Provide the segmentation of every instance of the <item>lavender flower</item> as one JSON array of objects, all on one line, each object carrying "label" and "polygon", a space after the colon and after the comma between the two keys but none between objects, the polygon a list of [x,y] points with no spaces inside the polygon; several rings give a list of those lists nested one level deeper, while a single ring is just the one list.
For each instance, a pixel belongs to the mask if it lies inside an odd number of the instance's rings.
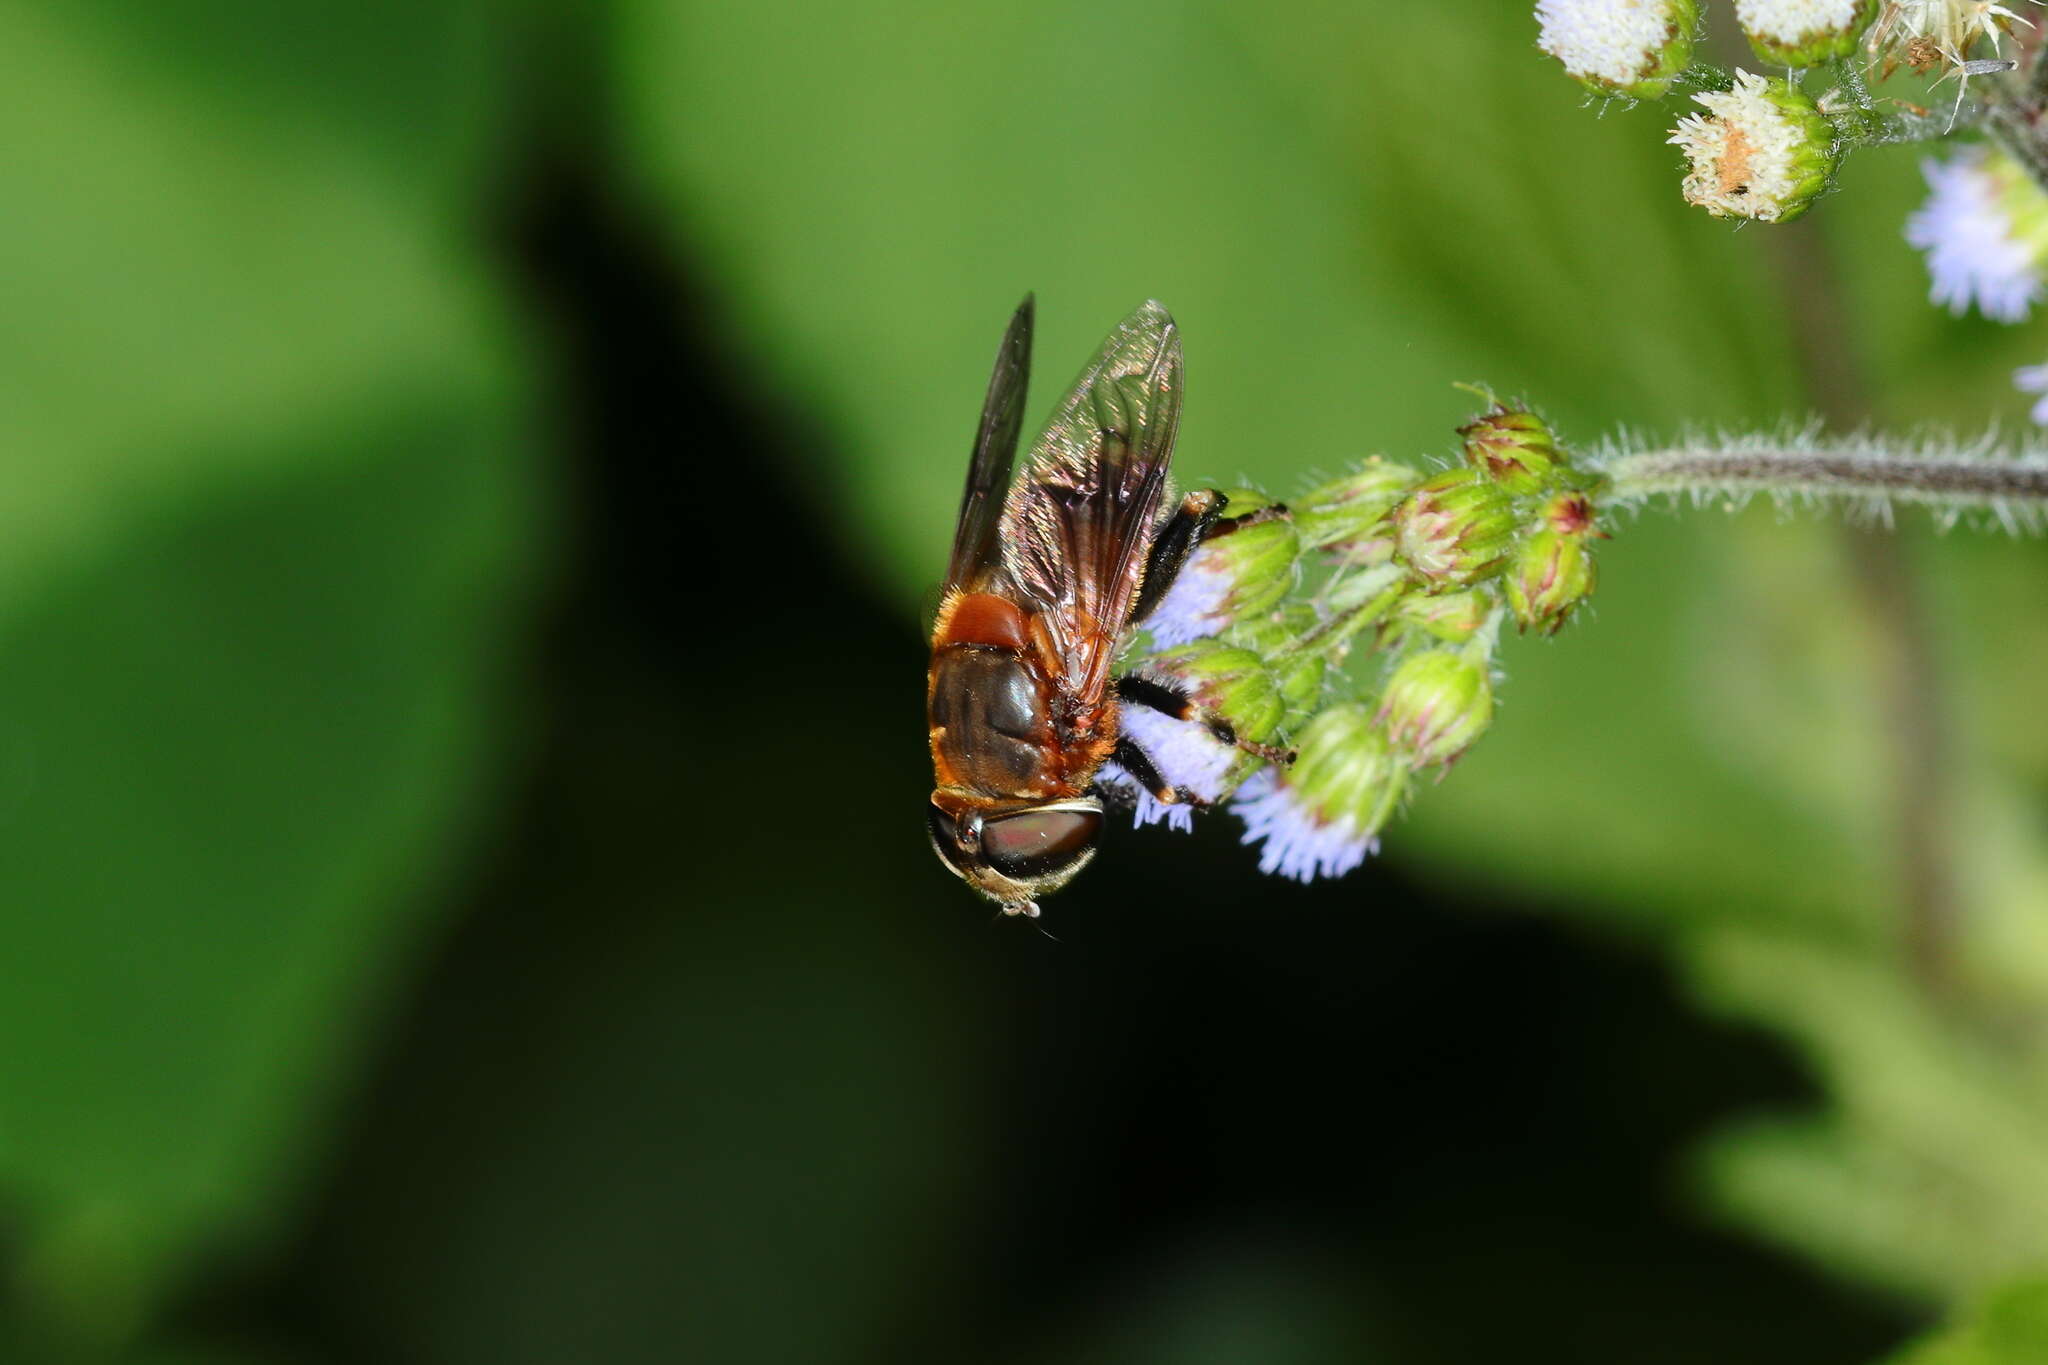
[{"label": "lavender flower", "polygon": [[1974,304],[1987,318],[2011,324],[2023,320],[2043,293],[2042,259],[2048,254],[2048,201],[2003,154],[1978,147],[1964,149],[1945,161],[1927,159],[1921,168],[1931,190],[1927,201],[1907,220],[1907,242],[1925,252],[1932,281],[1931,298],[1959,316]]},{"label": "lavender flower", "polygon": [[1277,606],[1295,584],[1301,540],[1287,509],[1254,489],[1227,488],[1223,513],[1201,545],[1190,556],[1166,596],[1144,623],[1156,648],[1167,648],[1221,633],[1235,623],[1256,617]]},{"label": "lavender flower", "polygon": [[[1226,793],[1239,755],[1200,724],[1171,717],[1148,707],[1129,705],[1120,712],[1123,733],[1140,747],[1165,783],[1203,802],[1218,802]],[[1134,823],[1141,827],[1162,822],[1172,829],[1186,832],[1192,829],[1191,805],[1162,803],[1119,764],[1105,765],[1098,780],[1123,788],[1135,797]]]},{"label": "lavender flower", "polygon": [[1391,816],[1405,787],[1406,769],[1392,753],[1363,705],[1345,704],[1323,710],[1302,732],[1296,763],[1284,773],[1270,768],[1258,770],[1239,787],[1232,809],[1245,823],[1244,843],[1261,843],[1260,871],[1304,882],[1346,874],[1377,849],[1377,834]]},{"label": "lavender flower", "polygon": [[1220,556],[1203,547],[1192,553],[1172,585],[1143,624],[1156,648],[1167,648],[1218,634],[1231,623],[1230,603],[1233,581]]}]

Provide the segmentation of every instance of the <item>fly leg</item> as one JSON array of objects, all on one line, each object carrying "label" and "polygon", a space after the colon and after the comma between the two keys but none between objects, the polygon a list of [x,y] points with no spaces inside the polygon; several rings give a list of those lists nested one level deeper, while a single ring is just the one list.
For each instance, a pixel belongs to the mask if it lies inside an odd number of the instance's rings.
[{"label": "fly leg", "polygon": [[1111,759],[1118,765],[1144,790],[1162,805],[1181,805],[1198,808],[1212,804],[1193,793],[1174,786],[1164,780],[1149,754],[1126,734],[1118,738]]},{"label": "fly leg", "polygon": [[1197,490],[1188,493],[1160,529],[1153,541],[1130,619],[1134,623],[1142,622],[1157,606],[1171,587],[1190,553],[1215,525],[1227,503],[1225,496],[1213,490]]},{"label": "fly leg", "polygon": [[[1156,679],[1132,674],[1119,677],[1114,685],[1121,702],[1143,706],[1173,718],[1201,725],[1220,742],[1270,762],[1283,765],[1292,763],[1296,754],[1291,750],[1261,743],[1239,736],[1227,720],[1210,712],[1176,686]],[[1120,740],[1120,747],[1128,740]]]}]

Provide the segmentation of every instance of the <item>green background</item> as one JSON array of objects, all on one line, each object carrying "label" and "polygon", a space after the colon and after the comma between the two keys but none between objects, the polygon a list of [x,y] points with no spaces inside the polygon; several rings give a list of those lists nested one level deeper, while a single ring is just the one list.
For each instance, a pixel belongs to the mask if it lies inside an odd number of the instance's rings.
[{"label": "green background", "polygon": [[[1904,523],[1876,548],[1832,519],[1654,507],[1617,525],[1595,606],[1558,640],[1512,642],[1494,731],[1388,834],[1384,860],[1312,899],[1243,877],[1229,830],[1130,842],[1051,910],[1075,958],[989,927],[919,847],[918,614],[948,540],[961,460],[1003,318],[1027,288],[1040,299],[1038,413],[1111,323],[1147,296],[1175,310],[1188,353],[1180,478],[1291,490],[1365,455],[1448,457],[1475,379],[1538,402],[1567,438],[1766,427],[1821,409],[1839,425],[2022,425],[2008,371],[2042,358],[2039,333],[1938,314],[1899,227],[1920,193],[1913,151],[1863,152],[1806,222],[1737,232],[1680,204],[1669,107],[1595,109],[1535,46],[1527,8],[1488,1],[1014,5],[371,2],[344,8],[185,2],[1,6],[0,223],[0,943],[0,1341],[16,1354],[190,1362],[904,1358],[912,1341],[983,1359],[1481,1359],[1452,1316],[1559,1323],[1606,1292],[1608,1260],[1545,1262],[1543,1235],[1503,1232],[1436,1174],[1462,1253],[1410,1271],[1443,1313],[1403,1313],[1389,1281],[1307,1241],[1191,1231],[1185,1256],[1119,1251],[1087,1291],[1039,1307],[935,1309],[965,1232],[1007,1198],[997,1085],[1064,1084],[1008,1050],[1071,987],[1100,1022],[1125,968],[1176,980],[1169,943],[1261,941],[1270,966],[1341,919],[1365,983],[1384,904],[1455,906],[1443,962],[1543,945],[1648,984],[1566,1037],[1596,1051],[1640,1035],[1642,1055],[1566,1103],[1558,1160],[1589,1160],[1588,1132],[1631,1134],[1662,1218],[1758,1250],[1772,1273],[1843,1296],[1843,1334],[1794,1358],[1853,1360],[2048,1263],[2048,644],[2040,544]],[[1457,1013],[1482,1037],[1516,1023],[1478,991],[1412,999],[1392,1032],[1298,1039],[1296,1063],[1331,1080],[1414,1055]],[[1532,1359],[1664,1358],[1686,1327],[1649,1314],[1584,1342],[1536,1325]],[[1763,1106],[1688,1069],[1729,1028],[1800,1081]],[[1912,951],[1902,827],[1924,830],[1941,886],[1940,960]],[[1207,875],[1233,899],[1180,921],[1134,905]],[[624,288],[578,254],[582,219],[644,273]],[[655,508],[620,509],[603,475],[635,450]],[[1914,1361],[2006,1360],[1967,1329]],[[1487,1179],[1571,1184],[1510,1154]],[[606,557],[629,522],[667,558]],[[1389,1259],[1431,1240],[1383,1222]],[[1756,1320],[1746,1359],[1792,1343]],[[1516,1089],[1509,1060],[1464,1087]],[[1336,1202],[1347,1236],[1379,1215]]]}]

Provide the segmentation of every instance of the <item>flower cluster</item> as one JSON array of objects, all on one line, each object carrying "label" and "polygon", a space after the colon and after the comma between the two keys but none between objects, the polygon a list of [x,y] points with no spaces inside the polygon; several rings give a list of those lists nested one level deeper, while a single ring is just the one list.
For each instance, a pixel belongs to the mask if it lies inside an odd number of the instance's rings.
[{"label": "flower cluster", "polygon": [[[1973,310],[1998,323],[2022,322],[2048,291],[2048,72],[2048,44],[2033,43],[2030,71],[2010,75],[2030,53],[2012,38],[2036,25],[2029,15],[2043,0],[1733,0],[1733,13],[1759,62],[1783,74],[1725,73],[1696,62],[1692,56],[1705,0],[1538,0],[1539,45],[1583,85],[1599,94],[1651,101],[1685,88],[1697,109],[1682,113],[1667,138],[1686,158],[1680,189],[1684,200],[1717,217],[1781,224],[1805,214],[1830,188],[1844,157],[1856,148],[1964,136],[1989,137],[1922,163],[1929,197],[1904,225],[1907,241],[1925,255],[1933,302],[1959,315]],[[1870,82],[1888,80],[1903,68],[1935,83],[1954,82],[1955,105],[1944,112],[1872,95]],[[2048,394],[2048,364],[2017,370],[2013,380],[2025,393]],[[2033,406],[2034,421],[2048,426],[2048,397]]]},{"label": "flower cluster", "polygon": [[[1127,657],[1123,731],[1147,758],[1150,775],[1112,763],[1103,772],[1105,786],[1130,798],[1137,823],[1189,829],[1195,805],[1225,805],[1243,821],[1245,842],[1260,845],[1261,870],[1305,881],[1344,874],[1364,861],[1419,775],[1446,771],[1484,732],[1492,719],[1496,652],[1505,622],[1554,633],[1593,590],[1600,479],[1579,470],[1539,416],[1489,399],[1490,408],[1461,429],[1463,462],[1433,474],[1377,457],[1285,506],[1250,488],[1224,490],[1227,507],[1137,636]],[[1374,685],[1361,689],[1339,665],[1361,646],[1381,664]]]}]

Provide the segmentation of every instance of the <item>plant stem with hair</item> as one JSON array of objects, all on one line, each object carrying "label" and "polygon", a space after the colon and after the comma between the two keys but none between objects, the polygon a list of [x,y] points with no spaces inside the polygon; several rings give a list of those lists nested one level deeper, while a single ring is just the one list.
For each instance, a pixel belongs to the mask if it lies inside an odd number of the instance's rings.
[{"label": "plant stem with hair", "polygon": [[1745,495],[1760,492],[1776,496],[1837,497],[1864,503],[1902,501],[1953,511],[1989,510],[2018,524],[2037,524],[2048,512],[2048,456],[1992,457],[1969,452],[1892,451],[1858,441],[1855,448],[1830,448],[1824,445],[1761,445],[1740,441],[1649,450],[1615,456],[1597,466],[1610,480],[1611,495],[1624,499],[1660,494]]}]

